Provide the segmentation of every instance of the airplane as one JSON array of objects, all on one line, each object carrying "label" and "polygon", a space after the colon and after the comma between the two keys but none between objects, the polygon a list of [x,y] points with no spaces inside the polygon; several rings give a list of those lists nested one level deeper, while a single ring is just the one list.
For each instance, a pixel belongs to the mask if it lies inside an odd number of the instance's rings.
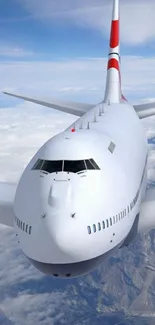
[{"label": "airplane", "polygon": [[38,151],[31,160],[22,175],[18,184],[0,183],[0,223],[14,228],[21,248],[23,252],[34,266],[43,273],[64,279],[76,277],[86,274],[94,270],[119,249],[128,245],[135,239],[138,234],[149,230],[155,227],[154,211],[155,207],[155,188],[147,188],[147,163],[148,157],[147,140],[141,120],[149,116],[155,115],[155,103],[142,104],[133,106],[127,101],[122,92],[121,85],[120,42],[119,30],[120,16],[119,0],[113,0],[113,7],[105,93],[103,101],[95,105],[60,101],[54,99],[49,101],[45,98],[32,98],[23,94],[3,92],[8,95],[75,115],[78,119],[64,131],[48,140]]}]

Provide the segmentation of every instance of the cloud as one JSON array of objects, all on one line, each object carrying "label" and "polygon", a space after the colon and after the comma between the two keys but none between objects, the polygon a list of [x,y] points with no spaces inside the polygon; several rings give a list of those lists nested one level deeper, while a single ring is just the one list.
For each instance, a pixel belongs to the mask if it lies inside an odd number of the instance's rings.
[{"label": "cloud", "polygon": [[[96,103],[104,98],[104,93],[106,73],[107,58],[93,58],[85,58],[71,60],[65,59],[52,62],[0,62],[0,89],[2,90],[17,89],[21,91],[25,91],[29,94],[38,94],[50,97],[50,96],[81,101],[85,101],[89,103]],[[155,57],[123,56],[122,59],[122,78],[123,92],[128,99],[132,101],[138,101],[144,97],[148,99],[154,98],[155,80]]]},{"label": "cloud", "polygon": [[155,184],[155,141],[154,143],[155,135],[155,131],[154,133],[155,127],[155,117],[152,117],[145,119],[142,121],[146,135],[146,136],[149,140],[148,149],[148,170],[147,175],[148,181],[148,185],[151,184]]},{"label": "cloud", "polygon": [[[44,22],[54,21],[58,24],[67,23],[71,23],[75,25],[81,26],[85,28],[92,28],[97,30],[105,35],[109,34],[110,23],[112,6],[112,1],[92,0],[79,0],[75,1],[67,0],[64,2],[61,0],[53,1],[55,0],[44,0],[44,2],[41,0],[16,0],[19,4],[25,8],[35,19],[39,19]],[[136,45],[142,44],[150,41],[155,38],[155,22],[154,18],[155,4],[154,0],[127,0],[125,1],[121,1],[121,30],[122,42],[127,44]]]},{"label": "cloud", "polygon": [[0,45],[0,56],[10,57],[17,58],[22,58],[27,56],[31,56],[35,54],[31,51],[28,51],[24,49],[17,46],[12,46],[8,45],[4,44],[6,45]]},{"label": "cloud", "polygon": [[[1,305],[1,307],[6,314],[14,321],[18,324],[26,324],[33,325],[35,319],[35,324],[49,325],[49,324],[53,325],[57,321],[64,317],[64,313],[60,311],[60,305],[62,309],[65,303],[66,293],[59,293],[55,292],[38,294],[29,294],[31,293],[21,293],[13,299],[11,297],[5,299]],[[25,314],[24,319],[22,318]],[[18,313],[18,318],[16,317]]]},{"label": "cloud", "polygon": [[13,109],[0,109],[0,178],[3,182],[3,180],[9,181],[10,180],[14,182],[18,180],[24,168],[28,162],[36,152],[37,148],[39,149],[48,139],[66,128],[75,121],[75,117],[68,114],[65,114],[53,111],[52,109],[43,108],[37,105],[33,105],[29,103],[24,103],[19,105]]}]

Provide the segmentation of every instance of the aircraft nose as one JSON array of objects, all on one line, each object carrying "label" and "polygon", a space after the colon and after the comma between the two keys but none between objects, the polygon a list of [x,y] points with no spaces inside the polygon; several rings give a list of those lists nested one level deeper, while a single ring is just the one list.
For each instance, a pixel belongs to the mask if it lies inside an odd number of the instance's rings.
[{"label": "aircraft nose", "polygon": [[[88,226],[93,223],[94,215],[101,216],[101,206],[98,202],[102,200],[99,195],[100,191],[100,175],[93,174],[87,175],[70,175],[70,180],[67,175],[62,175],[61,174],[61,179],[57,177],[57,179],[53,180],[49,186],[48,196],[44,202],[44,210],[47,217],[44,219],[46,230],[52,241],[56,250],[55,256],[57,261],[57,257],[61,255],[60,263],[68,263],[68,256],[69,258],[69,262],[74,262],[77,260],[81,260],[96,254],[96,246],[92,244],[92,237],[88,236]],[[94,192],[92,189],[92,184],[95,184],[95,201],[94,198]],[[63,181],[62,176],[65,177]],[[97,236],[95,236],[95,237],[97,241]]]},{"label": "aircraft nose", "polygon": [[[81,258],[82,253],[81,246],[79,243],[80,239],[85,238],[85,234],[87,230],[87,226],[82,226],[85,219],[89,218],[91,211],[91,204],[88,204],[87,200],[85,201],[81,200],[81,194],[84,199],[84,191],[86,196],[85,186],[82,186],[83,190],[76,185],[68,181],[54,181],[51,185],[49,192],[48,199],[47,216],[45,219],[47,229],[58,250],[63,253],[70,256],[74,261],[76,256]],[[82,244],[85,245],[85,243]]]},{"label": "aircraft nose", "polygon": [[71,183],[67,181],[53,181],[52,185],[49,192],[48,201],[49,206],[53,209],[61,209],[62,205],[65,208],[71,204],[72,194],[72,192]]}]

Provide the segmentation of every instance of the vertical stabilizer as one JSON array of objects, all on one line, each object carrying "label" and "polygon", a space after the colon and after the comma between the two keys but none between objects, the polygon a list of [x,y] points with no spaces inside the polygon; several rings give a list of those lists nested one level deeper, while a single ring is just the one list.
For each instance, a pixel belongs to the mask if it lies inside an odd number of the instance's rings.
[{"label": "vertical stabilizer", "polygon": [[119,54],[120,46],[120,42],[119,27],[120,23],[119,6],[119,0],[113,0],[113,10],[111,28],[110,43],[109,52],[109,56],[107,69],[107,73],[106,86],[104,102],[117,103],[121,102],[121,87],[120,66],[120,52]]}]

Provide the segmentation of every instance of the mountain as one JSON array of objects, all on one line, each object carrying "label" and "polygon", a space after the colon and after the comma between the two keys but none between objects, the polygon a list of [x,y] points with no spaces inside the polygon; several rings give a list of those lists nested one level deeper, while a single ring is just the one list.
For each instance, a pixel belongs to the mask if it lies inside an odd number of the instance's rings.
[{"label": "mountain", "polygon": [[[63,324],[72,325],[86,325],[90,324],[97,325],[114,325],[118,324],[131,325],[154,325],[155,307],[155,231],[151,231],[148,235],[140,236],[137,239],[130,247],[119,250],[116,255],[104,262],[97,270],[90,274],[76,279],[64,280],[56,279],[46,276],[33,280],[25,279],[25,282],[12,285],[12,296],[23,295],[28,292],[33,296],[42,296],[48,293],[51,300],[46,301],[38,307],[38,312],[45,314],[41,321],[36,324],[59,325]],[[51,322],[46,321],[46,308],[51,311],[50,316]],[[27,307],[27,303],[22,305],[24,315]],[[37,306],[32,305],[29,313],[33,314],[33,310]],[[26,319],[23,319],[22,325],[27,324]],[[18,319],[18,315],[12,319]],[[18,320],[17,324],[21,324]]]}]

